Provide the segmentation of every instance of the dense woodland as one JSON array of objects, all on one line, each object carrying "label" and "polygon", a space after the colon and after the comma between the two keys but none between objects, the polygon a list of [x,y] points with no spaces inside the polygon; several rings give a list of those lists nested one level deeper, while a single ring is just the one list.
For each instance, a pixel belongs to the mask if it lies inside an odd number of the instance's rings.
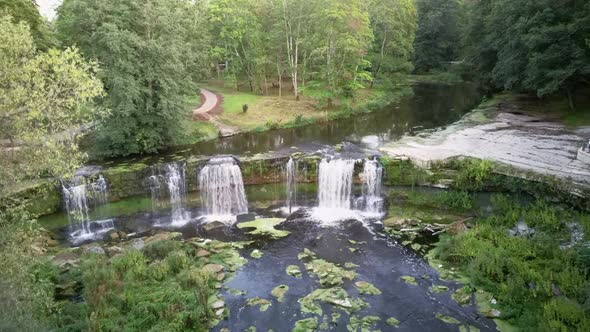
[{"label": "dense woodland", "polygon": [[[40,15],[34,0],[0,0],[0,147],[4,151],[0,160],[0,194],[7,194],[14,186],[42,177],[65,177],[82,164],[86,156],[72,130],[83,124],[95,123],[94,142],[105,157],[154,153],[170,146],[184,114],[183,98],[197,89],[198,83],[209,79],[222,80],[228,87],[264,95],[275,85],[282,98],[298,99],[303,96],[315,99],[318,108],[328,108],[339,98],[353,98],[360,89],[393,89],[412,75],[452,74],[478,83],[490,95],[504,90],[527,93],[542,98],[557,96],[567,99],[571,110],[576,109],[576,94],[590,88],[590,2],[586,0],[211,0],[64,0],[54,21],[49,22]],[[11,322],[22,330],[42,330],[54,323],[49,317],[57,311],[46,285],[29,271],[36,261],[30,254],[30,240],[37,230],[33,218],[16,202],[0,210],[0,264],[2,268],[0,286],[0,300],[0,321]]]}]

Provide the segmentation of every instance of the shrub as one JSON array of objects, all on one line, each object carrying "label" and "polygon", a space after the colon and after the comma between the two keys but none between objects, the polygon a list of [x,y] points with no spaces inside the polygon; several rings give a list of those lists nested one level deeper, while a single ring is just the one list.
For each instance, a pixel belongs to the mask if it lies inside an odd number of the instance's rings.
[{"label": "shrub", "polygon": [[155,242],[151,243],[145,246],[143,250],[144,254],[148,259],[153,260],[163,259],[167,257],[169,253],[175,251],[179,250],[182,246],[180,242],[172,240],[162,240]]},{"label": "shrub", "polygon": [[187,256],[186,252],[178,250],[180,251],[175,251],[168,254],[166,261],[167,262],[171,272],[176,274],[182,270],[188,268],[191,264],[190,258]]},{"label": "shrub", "polygon": [[487,160],[470,160],[464,163],[460,168],[460,172],[455,183],[456,188],[462,190],[477,191],[482,189],[492,173],[492,163]]}]

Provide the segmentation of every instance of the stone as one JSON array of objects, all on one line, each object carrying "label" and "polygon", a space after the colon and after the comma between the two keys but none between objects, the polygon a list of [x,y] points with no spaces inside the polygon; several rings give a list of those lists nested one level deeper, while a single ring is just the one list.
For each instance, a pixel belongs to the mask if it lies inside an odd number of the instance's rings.
[{"label": "stone", "polygon": [[359,292],[361,294],[376,295],[380,295],[381,291],[374,286],[374,285],[368,282],[362,281],[356,281],[355,286]]},{"label": "stone", "polygon": [[485,313],[485,316],[489,318],[500,318],[501,316],[501,312],[499,310],[495,309],[491,309],[491,310]]},{"label": "stone", "polygon": [[216,316],[222,316],[224,313],[225,309],[221,308],[223,309],[219,309],[215,312]]},{"label": "stone", "polygon": [[212,254],[210,253],[212,252],[207,251],[209,250],[203,249],[199,249],[196,254],[197,257],[206,257]]},{"label": "stone", "polygon": [[401,279],[404,280],[405,283],[411,285],[417,285],[416,279],[414,277],[410,276],[402,276]]},{"label": "stone", "polygon": [[215,310],[225,307],[225,302],[222,300],[218,300],[216,301],[212,304],[212,308]]},{"label": "stone", "polygon": [[282,302],[284,298],[285,293],[289,290],[289,287],[286,285],[280,285],[276,287],[275,287],[271,292],[272,295],[277,298],[278,302]]},{"label": "stone", "polygon": [[86,252],[91,253],[104,255],[105,254],[105,250],[101,247],[99,246],[94,245],[96,246],[91,246],[86,249]]},{"label": "stone", "polygon": [[208,232],[213,230],[227,227],[228,226],[224,223],[219,221],[212,221],[214,222],[209,222],[204,224],[202,229]]},{"label": "stone", "polygon": [[131,241],[131,247],[134,249],[138,250],[142,250],[145,246],[145,244],[144,240],[140,238],[136,238]]},{"label": "stone", "polygon": [[51,262],[55,265],[61,268],[68,266],[76,266],[78,265],[80,260],[79,255],[73,252],[62,252],[57,255],[53,258]]},{"label": "stone", "polygon": [[386,320],[386,322],[387,324],[394,327],[398,327],[400,322],[399,321],[399,320],[393,317],[391,317]]},{"label": "stone", "polygon": [[124,252],[124,249],[120,247],[116,246],[106,247],[106,252],[110,258],[116,255],[120,254]]},{"label": "stone", "polygon": [[121,238],[117,230],[113,229],[110,230],[104,234],[103,239],[104,242],[117,242],[121,240]]},{"label": "stone", "polygon": [[225,276],[225,273],[223,272],[219,272],[218,274],[217,272],[216,278],[219,282],[220,281],[224,280]]},{"label": "stone", "polygon": [[256,220],[255,219],[255,215],[252,213],[245,213],[247,214],[243,214],[237,215],[236,220],[237,223],[252,221]]},{"label": "stone", "polygon": [[224,268],[222,265],[218,264],[208,264],[204,266],[203,269],[215,274],[220,272],[224,270]]},{"label": "stone", "polygon": [[288,274],[295,277],[300,278],[302,275],[301,269],[298,266],[294,265],[289,265],[286,269],[287,274]]}]

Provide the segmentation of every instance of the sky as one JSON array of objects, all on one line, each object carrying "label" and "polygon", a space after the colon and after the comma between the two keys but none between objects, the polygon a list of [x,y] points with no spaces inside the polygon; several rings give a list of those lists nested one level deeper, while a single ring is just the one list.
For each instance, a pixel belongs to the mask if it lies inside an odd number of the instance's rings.
[{"label": "sky", "polygon": [[48,19],[51,20],[55,17],[55,9],[58,7],[62,0],[36,0],[36,1],[39,6],[41,14]]}]

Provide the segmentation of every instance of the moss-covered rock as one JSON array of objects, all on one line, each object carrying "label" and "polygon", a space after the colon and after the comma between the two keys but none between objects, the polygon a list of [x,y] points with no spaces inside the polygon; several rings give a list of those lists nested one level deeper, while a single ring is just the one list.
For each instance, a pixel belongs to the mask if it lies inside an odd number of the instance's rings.
[{"label": "moss-covered rock", "polygon": [[318,327],[318,318],[316,317],[311,317],[313,318],[308,318],[296,321],[295,325],[292,331],[295,332],[310,332],[317,331]]},{"label": "moss-covered rock", "polygon": [[276,287],[271,291],[271,293],[272,295],[277,298],[278,302],[282,302],[284,299],[285,294],[289,289],[290,288],[286,285],[280,285]]},{"label": "moss-covered rock", "polygon": [[362,281],[356,281],[355,286],[359,292],[361,294],[376,295],[380,295],[381,291],[374,286],[374,285],[368,282]]},{"label": "moss-covered rock", "polygon": [[246,305],[251,306],[259,306],[259,311],[264,312],[268,310],[268,309],[272,304],[269,300],[258,297],[256,297],[247,300]]}]

